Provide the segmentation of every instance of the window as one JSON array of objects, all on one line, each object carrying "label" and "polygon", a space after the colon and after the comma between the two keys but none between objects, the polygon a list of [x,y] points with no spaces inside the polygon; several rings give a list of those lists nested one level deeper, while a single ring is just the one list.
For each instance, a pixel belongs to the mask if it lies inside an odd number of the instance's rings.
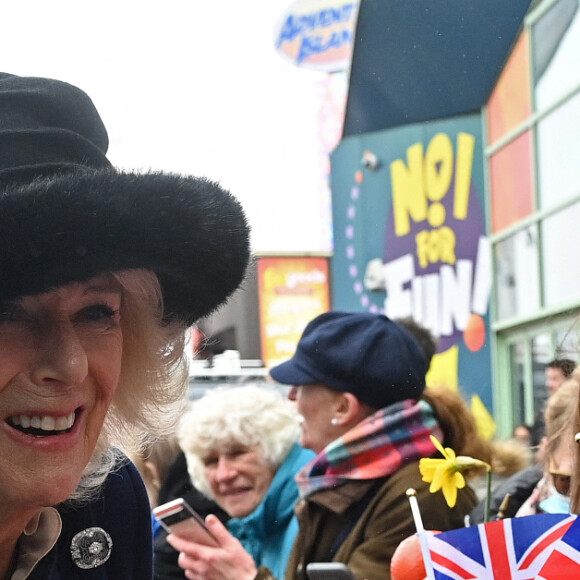
[{"label": "window", "polygon": [[540,294],[537,282],[539,274],[538,259],[538,242],[537,227],[533,225],[494,245],[495,261],[495,274],[498,318],[503,319],[526,315],[537,311],[540,303]]},{"label": "window", "polygon": [[580,83],[580,69],[578,65],[578,56],[580,52],[580,13],[578,0],[560,0],[556,2],[543,2],[548,7],[531,26],[531,34],[533,58],[533,74],[535,109],[541,110],[551,106],[564,95],[577,88]]},{"label": "window", "polygon": [[543,293],[546,307],[555,307],[562,304],[567,304],[578,300],[580,296],[580,202],[569,207],[544,219],[542,225],[543,283]]},{"label": "window", "polygon": [[539,204],[541,208],[549,208],[567,200],[573,196],[577,196],[580,192],[580,140],[578,135],[580,126],[580,92],[579,92],[539,122],[537,130],[537,154]]},{"label": "window", "polygon": [[578,321],[580,317],[580,70],[578,63],[580,52],[580,0],[544,0],[535,3],[486,107],[487,146],[486,155],[489,195],[489,227],[493,261],[494,308],[492,314],[492,327],[495,339],[495,408],[500,417],[500,432],[507,437],[519,422],[530,422],[543,406],[546,397],[544,373],[545,363],[557,356],[579,360]]},{"label": "window", "polygon": [[489,167],[491,184],[492,232],[498,232],[515,223],[519,220],[531,214],[533,210],[533,185],[532,174],[533,156],[531,131],[526,131],[490,157]]},{"label": "window", "polygon": [[545,365],[555,358],[569,358],[573,360],[579,360],[579,325],[577,316],[561,316],[531,325],[526,328],[501,333],[498,338],[502,348],[507,354],[506,372],[500,376],[498,388],[503,394],[504,405],[510,408],[504,414],[509,425],[505,432],[507,436],[515,426],[521,423],[532,424],[536,416],[541,413],[548,395],[545,385]]}]

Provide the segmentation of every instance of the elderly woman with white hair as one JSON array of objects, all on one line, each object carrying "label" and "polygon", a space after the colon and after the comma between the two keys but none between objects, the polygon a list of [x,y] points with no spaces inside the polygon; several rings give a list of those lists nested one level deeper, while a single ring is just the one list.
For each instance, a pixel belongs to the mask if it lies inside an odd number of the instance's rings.
[{"label": "elderly woman with white hair", "polygon": [[293,512],[298,496],[298,488],[294,476],[315,455],[299,446],[300,418],[293,405],[272,387],[244,386],[212,390],[193,404],[191,409],[182,419],[178,433],[180,444],[186,456],[190,475],[194,486],[212,499],[231,516],[227,523],[227,528],[253,558],[257,567],[263,566],[282,576],[299,526]]}]

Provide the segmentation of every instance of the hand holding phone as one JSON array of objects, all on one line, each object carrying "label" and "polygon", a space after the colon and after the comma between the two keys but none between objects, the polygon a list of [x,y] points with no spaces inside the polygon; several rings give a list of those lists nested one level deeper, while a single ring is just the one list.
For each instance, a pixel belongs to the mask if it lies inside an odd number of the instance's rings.
[{"label": "hand holding phone", "polygon": [[190,541],[209,546],[217,547],[218,543],[209,531],[200,515],[182,498],[178,498],[154,508],[153,513],[162,526],[168,533],[172,533]]}]

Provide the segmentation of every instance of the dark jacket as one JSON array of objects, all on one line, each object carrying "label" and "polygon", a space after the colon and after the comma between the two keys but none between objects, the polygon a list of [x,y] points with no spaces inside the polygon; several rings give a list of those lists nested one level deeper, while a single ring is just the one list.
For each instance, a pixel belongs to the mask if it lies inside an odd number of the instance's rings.
[{"label": "dark jacket", "polygon": [[[37,565],[28,578],[32,580],[150,580],[152,576],[152,541],[150,507],[145,488],[137,469],[127,461],[115,471],[109,475],[99,496],[96,500],[75,509],[61,506],[57,508],[61,516],[63,525],[61,534],[55,546]],[[108,561],[92,569],[81,569],[73,560],[71,553],[71,542],[78,533],[90,534],[90,528],[99,528],[105,531],[110,537],[112,544]]]},{"label": "dark jacket", "polygon": [[[385,479],[366,481],[354,481],[340,486],[332,490],[325,490],[312,494],[307,501],[301,499],[296,508],[300,529],[285,575],[285,580],[306,580],[305,567],[308,562],[336,561],[347,564],[358,580],[390,580],[390,561],[398,544],[416,531],[406,491],[409,487],[415,489],[425,529],[444,531],[464,526],[464,518],[476,503],[476,495],[469,486],[459,491],[456,505],[452,510],[446,505],[442,492],[432,494],[428,491],[429,485],[422,481],[417,462],[412,462]],[[256,579],[271,578],[266,570],[260,569]],[[336,538],[346,534],[342,542]]]},{"label": "dark jacket", "polygon": [[[216,503],[207,498],[192,485],[187,468],[187,462],[184,454],[180,453],[169,469],[160,488],[158,499],[160,504],[182,497],[204,518],[210,513],[214,513],[224,524],[229,517]],[[177,562],[179,554],[174,548],[167,543],[167,534],[164,529],[160,529],[154,540],[154,580],[185,580],[184,570],[180,568]]]},{"label": "dark jacket", "polygon": [[[516,513],[522,505],[530,496],[534,490],[537,484],[543,476],[543,466],[539,464],[535,464],[513,475],[494,489],[491,494],[490,499],[490,520],[495,519],[506,494],[510,494],[510,501],[504,517],[509,518],[515,517]],[[479,503],[472,511],[470,515],[470,525],[477,525],[484,522],[485,516],[485,506],[486,500],[482,499]]]}]

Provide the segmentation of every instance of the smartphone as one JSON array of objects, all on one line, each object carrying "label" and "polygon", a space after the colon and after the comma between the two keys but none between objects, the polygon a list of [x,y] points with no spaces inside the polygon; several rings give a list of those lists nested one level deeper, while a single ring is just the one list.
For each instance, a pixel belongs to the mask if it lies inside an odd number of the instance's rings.
[{"label": "smartphone", "polygon": [[330,562],[322,562],[318,563],[311,563],[306,566],[307,575],[309,580],[356,580],[356,579],[351,570],[344,563]]},{"label": "smartphone", "polygon": [[218,546],[218,544],[207,528],[201,516],[182,498],[178,498],[154,508],[153,513],[162,526],[168,533],[172,533],[194,542],[210,546]]}]

